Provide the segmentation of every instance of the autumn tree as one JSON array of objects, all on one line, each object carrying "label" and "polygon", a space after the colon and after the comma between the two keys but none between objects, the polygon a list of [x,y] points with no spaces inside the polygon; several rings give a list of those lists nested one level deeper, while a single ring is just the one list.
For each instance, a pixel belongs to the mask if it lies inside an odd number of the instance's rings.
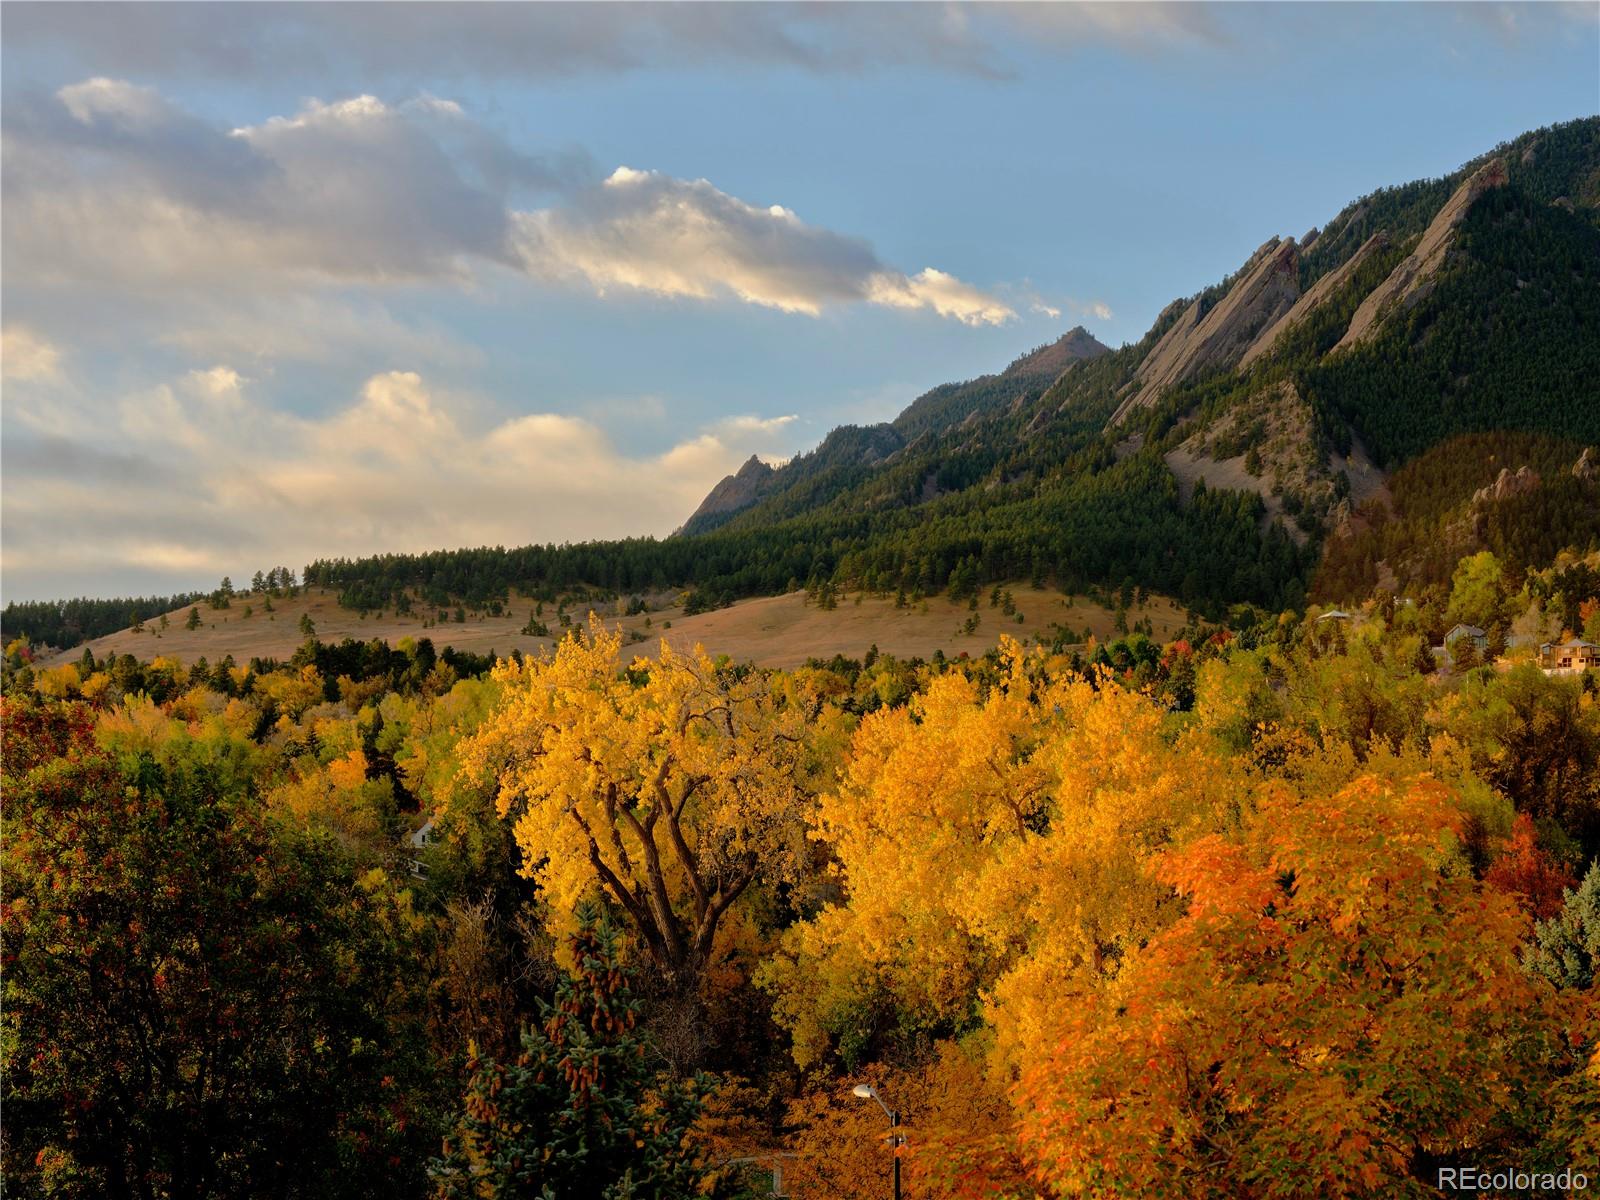
[{"label": "autumn tree", "polygon": [[593,621],[587,633],[567,635],[552,656],[500,662],[492,676],[503,692],[495,710],[459,750],[466,771],[497,780],[499,813],[513,820],[524,873],[537,880],[549,903],[554,931],[568,930],[578,902],[598,892],[624,916],[631,931],[682,996],[693,996],[717,948],[718,934],[731,907],[759,879],[774,884],[799,877],[809,857],[804,824],[828,769],[838,717],[831,707],[777,678],[714,661],[702,652],[682,656],[663,643],[658,660],[622,661],[620,635]]},{"label": "autumn tree", "polygon": [[1185,917],[1153,938],[1103,994],[1060,1011],[1058,1023],[1024,1071],[1016,1094],[1022,1142],[1044,1184],[1070,1196],[1157,1195],[1260,1197],[1432,1194],[1420,1176],[1431,1162],[1478,1161],[1519,1128],[1525,1137],[1548,1118],[1540,1097],[1562,1055],[1558,1007],[1548,989],[1531,981],[1516,961],[1525,921],[1510,898],[1476,883],[1458,862],[1459,813],[1444,785],[1423,778],[1397,785],[1364,778],[1330,797],[1270,785],[1236,839],[1211,834],[1155,861],[1154,872],[1185,899]]},{"label": "autumn tree", "polygon": [[1451,592],[1445,619],[1449,624],[1462,623],[1487,628],[1502,616],[1506,587],[1503,565],[1493,553],[1484,551],[1460,560],[1452,578]]},{"label": "autumn tree", "polygon": [[1562,909],[1564,893],[1577,882],[1538,842],[1533,820],[1526,812],[1516,817],[1510,837],[1497,858],[1484,877],[1485,883],[1515,897],[1526,912],[1537,919],[1544,920],[1555,916]]},{"label": "autumn tree", "polygon": [[842,897],[792,929],[759,978],[775,996],[774,1015],[792,1032],[795,1058],[804,1066],[835,1056],[847,1066],[876,1053],[889,1030],[960,1034],[986,1016],[996,1027],[996,1053],[1007,1060],[1027,1046],[1048,1010],[1078,987],[1089,986],[1166,920],[1164,892],[1140,867],[1144,858],[1202,815],[1230,785],[1229,767],[1197,742],[1176,753],[1166,742],[1164,707],[1105,678],[1092,681],[1047,672],[1041,658],[1002,640],[1003,666],[988,684],[966,671],[938,675],[906,707],[880,710],[861,720],[837,787],[819,805],[816,834],[835,854]]}]

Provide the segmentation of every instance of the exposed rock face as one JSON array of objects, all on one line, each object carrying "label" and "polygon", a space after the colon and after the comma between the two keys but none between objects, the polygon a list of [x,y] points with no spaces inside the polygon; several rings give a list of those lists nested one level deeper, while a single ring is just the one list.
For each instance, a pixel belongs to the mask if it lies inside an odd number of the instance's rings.
[{"label": "exposed rock face", "polygon": [[709,523],[710,519],[735,512],[753,504],[762,494],[775,473],[773,468],[753,454],[735,474],[724,477],[710,492],[680,530],[684,533],[698,532]]},{"label": "exposed rock face", "polygon": [[1285,314],[1266,328],[1245,353],[1239,364],[1242,370],[1259,358],[1269,353],[1276,342],[1290,327],[1303,320],[1335,293],[1343,287],[1346,282],[1373,254],[1387,247],[1389,240],[1386,232],[1380,231],[1371,236],[1348,260],[1316,281],[1294,304]]},{"label": "exposed rock face", "polygon": [[1600,467],[1595,462],[1591,448],[1585,448],[1572,469],[1573,476],[1581,480],[1591,480],[1600,474]]},{"label": "exposed rock face", "polygon": [[1298,297],[1298,249],[1293,239],[1273,239],[1264,244],[1247,262],[1239,278],[1223,299],[1201,317],[1196,301],[1142,361],[1136,373],[1139,386],[1118,408],[1111,421],[1118,424],[1132,411],[1153,404],[1166,389],[1206,371],[1233,366],[1264,329],[1289,310]]},{"label": "exposed rock face", "polygon": [[1335,350],[1358,344],[1374,334],[1385,315],[1396,307],[1409,307],[1425,296],[1433,277],[1443,264],[1454,239],[1455,231],[1471,206],[1483,193],[1508,182],[1504,160],[1497,158],[1487,163],[1464,182],[1443,206],[1423,234],[1416,248],[1360,305]]},{"label": "exposed rock face", "polygon": [[[1198,480],[1213,488],[1256,491],[1264,502],[1262,530],[1280,520],[1290,538],[1303,545],[1308,536],[1295,519],[1295,514],[1312,513],[1326,529],[1347,521],[1352,506],[1342,500],[1336,474],[1345,473],[1350,497],[1358,502],[1383,490],[1382,474],[1367,461],[1364,449],[1353,445],[1350,459],[1325,456],[1318,443],[1314,413],[1291,382],[1285,381],[1250,397],[1192,433],[1163,458],[1177,479],[1181,498],[1187,503]],[[1294,500],[1292,512],[1285,503]]]},{"label": "exposed rock face", "polygon": [[1540,478],[1529,466],[1523,465],[1514,474],[1507,468],[1502,468],[1493,484],[1477,490],[1473,495],[1472,504],[1478,506],[1490,502],[1499,501],[1537,489],[1540,485]]},{"label": "exposed rock face", "polygon": [[1018,359],[1009,366],[1003,374],[1007,376],[1022,374],[1056,376],[1077,361],[1095,358],[1110,351],[1080,325],[1069,331],[1056,341]]}]

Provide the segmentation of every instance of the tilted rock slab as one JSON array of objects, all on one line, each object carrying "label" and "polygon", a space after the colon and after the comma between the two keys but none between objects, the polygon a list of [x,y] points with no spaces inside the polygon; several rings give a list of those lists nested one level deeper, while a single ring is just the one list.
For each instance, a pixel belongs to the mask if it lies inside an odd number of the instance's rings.
[{"label": "tilted rock slab", "polygon": [[[1286,313],[1264,331],[1244,354],[1239,365],[1242,370],[1270,352],[1277,341],[1287,330],[1307,317],[1338,291],[1371,256],[1389,245],[1387,232],[1380,230],[1367,239],[1349,259],[1317,280],[1295,303]],[[1315,237],[1314,229],[1310,236]]]},{"label": "tilted rock slab", "polygon": [[1119,423],[1134,409],[1151,406],[1168,387],[1195,377],[1203,371],[1233,366],[1264,329],[1285,314],[1298,298],[1298,250],[1294,239],[1270,239],[1246,263],[1237,282],[1216,305],[1201,317],[1198,301],[1191,305],[1144,359],[1135,373],[1140,387],[1117,408],[1111,423]]},{"label": "tilted rock slab", "polygon": [[1408,308],[1424,296],[1429,282],[1442,266],[1454,241],[1455,231],[1474,202],[1488,190],[1504,185],[1507,181],[1506,165],[1502,159],[1494,158],[1463,183],[1443,206],[1423,234],[1416,248],[1359,306],[1346,332],[1334,349],[1338,350],[1361,343],[1375,335],[1384,318],[1397,307]]}]

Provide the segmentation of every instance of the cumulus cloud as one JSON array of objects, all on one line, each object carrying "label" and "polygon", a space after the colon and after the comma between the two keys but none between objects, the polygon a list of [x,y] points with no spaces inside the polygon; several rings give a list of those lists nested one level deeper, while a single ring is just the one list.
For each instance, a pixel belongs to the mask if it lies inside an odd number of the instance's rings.
[{"label": "cumulus cloud", "polygon": [[716,482],[752,453],[779,450],[793,417],[733,416],[683,438],[660,454],[627,455],[591,420],[543,412],[480,421],[474,400],[438,388],[413,371],[375,373],[343,408],[310,418],[273,406],[260,394],[261,384],[222,364],[123,397],[109,419],[86,408],[65,430],[12,429],[4,442],[3,562],[10,592],[27,594],[90,575],[154,586],[191,586],[274,562],[300,563],[317,556],[597,538],[671,532]]},{"label": "cumulus cloud", "polygon": [[[122,282],[138,289],[177,284],[296,286],[311,281],[376,284],[423,279],[467,280],[485,263],[551,281],[577,282],[603,294],[620,290],[703,300],[724,296],[783,311],[815,315],[829,304],[860,302],[927,311],[972,325],[1000,323],[1015,315],[1003,301],[934,267],[909,276],[878,260],[869,242],[806,223],[782,204],[755,205],[699,181],[623,166],[599,181],[583,155],[528,156],[467,116],[456,103],[427,95],[394,106],[367,94],[333,103],[311,100],[297,113],[230,130],[211,127],[147,88],[99,77],[27,101],[7,116],[4,244],[10,270],[24,281]],[[541,197],[555,201],[542,207],[518,204]]]},{"label": "cumulus cloud", "polygon": [[968,325],[1001,324],[1015,315],[1013,310],[997,299],[935,268],[926,268],[909,278],[892,272],[879,272],[868,280],[867,296],[872,302],[892,307],[929,309],[941,316],[952,317]]},{"label": "cumulus cloud", "polygon": [[59,379],[61,371],[61,353],[55,345],[27,326],[9,325],[0,330],[0,373],[4,378],[22,381],[49,381]]},{"label": "cumulus cloud", "polygon": [[601,293],[620,288],[667,296],[706,299],[722,294],[783,311],[817,315],[826,304],[858,301],[903,308],[921,308],[971,324],[998,324],[1015,315],[1003,302],[931,267],[910,278],[880,263],[868,242],[807,224],[783,205],[757,206],[722,192],[704,179],[688,181],[625,166],[563,207],[515,215],[514,242],[529,272],[546,278],[582,279]]}]

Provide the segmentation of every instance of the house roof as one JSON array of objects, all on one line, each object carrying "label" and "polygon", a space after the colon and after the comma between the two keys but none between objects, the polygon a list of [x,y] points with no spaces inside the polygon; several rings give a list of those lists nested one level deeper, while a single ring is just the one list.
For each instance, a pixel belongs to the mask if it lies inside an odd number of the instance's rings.
[{"label": "house roof", "polygon": [[1446,633],[1445,638],[1447,642],[1457,636],[1469,636],[1477,638],[1487,637],[1486,631],[1477,627],[1458,623]]},{"label": "house roof", "polygon": [[1341,619],[1346,620],[1351,618],[1351,614],[1342,610],[1334,609],[1320,615],[1316,619],[1317,622],[1333,619]]}]

